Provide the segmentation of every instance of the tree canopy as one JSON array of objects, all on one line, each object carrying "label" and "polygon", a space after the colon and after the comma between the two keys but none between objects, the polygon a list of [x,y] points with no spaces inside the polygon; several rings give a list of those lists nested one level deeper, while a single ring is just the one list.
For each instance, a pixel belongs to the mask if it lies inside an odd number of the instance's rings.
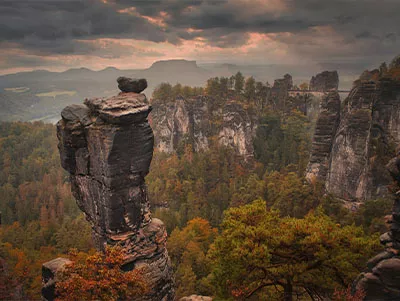
[{"label": "tree canopy", "polygon": [[232,297],[249,297],[256,294],[265,299],[276,299],[292,300],[294,296],[307,295],[312,298],[324,296],[331,294],[335,286],[347,286],[359,272],[365,263],[365,259],[373,255],[379,246],[377,236],[366,236],[361,227],[351,226],[340,226],[320,211],[311,212],[302,219],[287,217],[281,218],[279,212],[267,209],[265,201],[259,200],[248,205],[227,210],[222,225],[222,231],[209,252],[215,266],[213,272],[218,295],[225,298]]}]

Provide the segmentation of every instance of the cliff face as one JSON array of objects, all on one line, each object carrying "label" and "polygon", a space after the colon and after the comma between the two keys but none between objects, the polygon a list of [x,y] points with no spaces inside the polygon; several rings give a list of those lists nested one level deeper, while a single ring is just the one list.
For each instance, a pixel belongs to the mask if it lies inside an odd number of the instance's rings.
[{"label": "cliff face", "polygon": [[307,168],[306,177],[310,182],[317,178],[322,181],[326,181],[327,174],[330,167],[330,163],[332,147],[340,119],[340,95],[336,92],[331,92],[323,97],[320,106],[320,112],[316,124],[312,146],[311,157]]},{"label": "cliff face", "polygon": [[[311,158],[307,172],[307,177],[314,175],[320,180],[325,182],[327,191],[338,197],[348,200],[364,200],[386,195],[387,191],[386,186],[390,181],[390,177],[384,166],[388,158],[393,152],[393,144],[400,143],[400,82],[388,77],[383,76],[374,80],[358,80],[347,98],[342,104],[342,110],[337,103],[326,112],[322,112],[318,118]],[[334,121],[340,114],[340,122],[336,130]],[[327,123],[326,132],[319,127],[323,126]]]},{"label": "cliff face", "polygon": [[399,128],[400,120],[400,85],[395,81],[388,79],[382,79],[376,82],[368,81],[362,82],[353,89],[345,102],[341,121],[333,145],[331,156],[331,165],[326,183],[327,190],[335,195],[345,199],[357,199],[364,200],[385,195],[387,185],[390,181],[389,175],[384,167],[387,156],[390,152],[391,144],[400,142]]},{"label": "cliff face", "polygon": [[204,96],[201,96],[188,99],[178,98],[173,102],[154,104],[154,108],[151,120],[154,130],[156,148],[162,151],[170,153],[179,149],[183,143],[188,142],[192,144],[195,151],[207,150],[211,142],[210,139],[216,139],[220,145],[229,146],[231,147],[246,160],[253,158],[253,138],[255,134],[257,119],[256,113],[250,109],[247,109],[241,104],[233,102],[227,102],[217,106],[214,99]]},{"label": "cliff face", "polygon": [[339,85],[339,77],[337,71],[325,71],[321,73],[320,73],[315,76],[312,77],[309,86],[310,90],[315,91],[325,92],[326,91],[337,90]]},{"label": "cliff face", "polygon": [[154,136],[147,119],[151,109],[144,94],[130,93],[121,93],[115,97],[84,100],[86,105],[75,105],[67,107],[62,111],[62,118],[57,125],[57,134],[62,165],[70,174],[73,194],[81,210],[85,212],[87,219],[92,225],[97,248],[104,249],[105,245],[121,245],[125,251],[126,259],[125,270],[130,270],[138,266],[147,266],[146,279],[149,283],[150,291],[142,300],[173,300],[174,296],[172,270],[166,247],[166,231],[162,222],[151,215],[144,177],[148,172],[153,153]]},{"label": "cliff face", "polygon": [[383,300],[400,300],[400,281],[399,277],[400,273],[400,258],[399,254],[400,250],[400,151],[397,156],[388,163],[387,168],[394,181],[391,186],[391,191],[394,196],[394,203],[392,215],[387,217],[387,221],[390,226],[390,231],[380,236],[380,242],[386,249],[368,261],[366,271],[360,274],[353,284],[353,293],[358,290],[363,290],[366,295],[364,301]]}]

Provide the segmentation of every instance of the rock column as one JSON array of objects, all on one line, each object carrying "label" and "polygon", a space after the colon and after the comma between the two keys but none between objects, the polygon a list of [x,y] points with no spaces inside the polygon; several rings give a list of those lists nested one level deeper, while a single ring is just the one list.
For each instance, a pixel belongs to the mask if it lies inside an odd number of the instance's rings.
[{"label": "rock column", "polygon": [[[147,267],[145,276],[150,288],[149,293],[141,300],[174,300],[172,269],[166,248],[166,231],[162,221],[151,217],[144,176],[148,174],[153,153],[154,137],[147,118],[151,108],[144,94],[132,92],[136,86],[145,87],[142,79],[139,85],[130,79],[118,78],[120,90],[127,91],[110,98],[85,99],[84,105],[70,105],[61,112],[62,118],[57,125],[57,133],[62,166],[70,173],[71,189],[79,207],[85,213],[87,220],[92,224],[96,247],[103,251],[106,245],[121,245],[126,253],[126,263],[123,268],[129,270],[145,266]],[[124,89],[124,85],[131,85],[129,89]]]},{"label": "rock column", "polygon": [[306,175],[307,180],[310,182],[317,180],[325,182],[330,165],[330,159],[333,143],[340,120],[340,107],[341,103],[339,94],[336,92],[330,92],[323,97],[320,107],[320,114],[317,120],[315,131],[312,143],[311,157],[307,168]]}]

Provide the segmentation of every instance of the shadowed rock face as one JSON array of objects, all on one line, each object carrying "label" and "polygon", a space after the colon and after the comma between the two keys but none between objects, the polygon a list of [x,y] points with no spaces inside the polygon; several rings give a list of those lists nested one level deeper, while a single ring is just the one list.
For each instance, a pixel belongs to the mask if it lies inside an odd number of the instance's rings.
[{"label": "shadowed rock face", "polygon": [[323,97],[320,107],[320,113],[316,123],[316,127],[312,144],[312,148],[310,160],[307,168],[306,177],[310,182],[316,179],[321,181],[325,181],[330,165],[330,161],[332,146],[340,120],[340,95],[336,92],[330,92],[329,94]]},{"label": "shadowed rock face", "polygon": [[391,186],[391,190],[394,196],[394,203],[392,215],[387,217],[388,224],[390,225],[390,231],[384,234],[380,238],[380,242],[386,249],[368,261],[366,271],[360,274],[353,284],[353,294],[357,290],[363,290],[366,294],[364,301],[373,300],[400,300],[400,258],[399,254],[400,250],[400,151],[398,155],[390,161],[387,167],[394,181]]},{"label": "shadowed rock face", "polygon": [[123,269],[130,270],[140,266],[147,266],[146,278],[151,290],[142,300],[173,300],[174,296],[172,271],[166,247],[166,231],[162,221],[151,217],[147,192],[144,178],[148,173],[153,154],[154,136],[147,119],[151,109],[144,94],[130,93],[120,93],[119,95],[109,98],[86,99],[84,105],[67,106],[61,114],[62,118],[57,125],[57,134],[59,141],[59,148],[62,166],[71,174],[71,189],[80,209],[85,212],[87,220],[91,223],[97,248],[101,250],[107,245],[121,245],[126,253],[126,263]]},{"label": "shadowed rock face", "polygon": [[317,91],[324,92],[333,90],[337,90],[339,85],[339,77],[337,71],[325,71],[321,73],[320,73],[315,76],[312,77],[309,86],[311,91]]},{"label": "shadowed rock face", "polygon": [[133,79],[125,77],[119,77],[117,80],[118,84],[118,88],[123,92],[129,92],[140,93],[147,88],[147,80],[145,79]]},{"label": "shadowed rock face", "polygon": [[385,167],[389,155],[392,151],[390,145],[400,143],[400,86],[398,82],[384,78],[377,81],[363,81],[353,89],[343,105],[340,124],[333,143],[330,167],[326,182],[326,187],[329,192],[341,198],[349,200],[365,200],[386,195],[387,191],[386,187],[390,182],[390,177]]},{"label": "shadowed rock face", "polygon": [[344,200],[366,200],[387,195],[387,186],[391,180],[390,176],[385,167],[386,162],[393,154],[393,144],[400,144],[400,83],[392,79],[383,77],[376,80],[359,80],[353,88],[346,100],[341,105],[328,99],[331,104],[328,109],[321,107],[322,111],[317,122],[311,156],[306,176],[310,180],[313,176],[324,182],[328,192]]}]

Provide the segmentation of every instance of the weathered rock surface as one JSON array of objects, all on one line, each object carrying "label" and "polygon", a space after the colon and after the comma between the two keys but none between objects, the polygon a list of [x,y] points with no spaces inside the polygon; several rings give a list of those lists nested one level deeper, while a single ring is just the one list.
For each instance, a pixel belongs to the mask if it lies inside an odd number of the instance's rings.
[{"label": "weathered rock surface", "polygon": [[62,166],[71,174],[71,189],[80,209],[85,212],[87,220],[92,224],[97,248],[101,250],[107,245],[121,245],[126,253],[125,270],[146,266],[146,279],[149,284],[150,292],[140,300],[173,300],[174,296],[172,268],[166,248],[166,229],[161,221],[151,217],[151,215],[144,177],[148,174],[153,153],[154,139],[153,132],[147,119],[152,107],[148,104],[145,94],[132,93],[121,93],[110,98],[85,99],[85,106],[69,106],[63,110],[62,118],[57,125],[57,134],[59,141],[59,148]]},{"label": "weathered rock surface", "polygon": [[42,294],[45,300],[51,300],[54,298],[55,292],[55,286],[57,279],[57,273],[63,270],[65,266],[66,265],[71,263],[71,261],[65,258],[57,258],[55,259],[50,261],[43,264],[42,269],[42,276],[44,285],[42,289]]},{"label": "weathered rock surface", "polygon": [[119,77],[117,80],[118,84],[118,88],[123,92],[129,92],[140,93],[143,91],[147,88],[147,80],[145,79],[133,79],[125,77]]},{"label": "weathered rock surface", "polygon": [[400,258],[399,254],[400,250],[400,218],[399,220],[400,206],[400,152],[396,157],[390,161],[387,167],[394,180],[391,186],[391,190],[394,196],[394,202],[392,218],[388,219],[390,226],[390,232],[383,234],[380,239],[381,243],[386,249],[368,261],[366,271],[360,274],[353,284],[353,294],[357,290],[363,290],[366,294],[365,301],[374,300],[400,300]]},{"label": "weathered rock surface", "polygon": [[339,82],[339,77],[337,71],[325,71],[321,73],[320,73],[315,76],[312,77],[310,81],[309,88],[310,90],[315,91],[325,92],[333,90],[338,90]]},{"label": "weathered rock surface", "polygon": [[164,103],[159,102],[155,103],[150,122],[154,125],[155,143],[157,149],[164,152],[171,153],[178,150],[185,143],[192,143],[194,151],[201,151],[209,148],[211,137],[217,137],[219,144],[231,147],[246,160],[253,158],[253,139],[257,124],[257,113],[247,109],[241,104],[234,102],[226,102],[219,106],[214,106],[214,99],[204,96],[199,96],[188,99],[178,97],[175,101]]},{"label": "weathered rock surface", "polygon": [[364,200],[386,195],[387,191],[386,187],[390,181],[390,177],[385,167],[385,162],[391,151],[391,144],[400,142],[400,84],[390,79],[383,78],[378,81],[363,81],[358,85],[354,87],[344,103],[340,124],[333,143],[330,166],[326,182],[326,187],[329,192],[341,198],[349,200],[359,199]]},{"label": "weathered rock surface", "polygon": [[[360,79],[356,81],[352,90],[341,106],[337,104],[326,112],[322,109],[315,132],[312,152],[307,172],[307,178],[310,179],[314,176],[325,183],[327,191],[340,198],[350,201],[357,200],[361,201],[387,195],[387,186],[391,180],[389,173],[384,166],[393,153],[393,145],[400,143],[400,82],[385,75],[385,66],[381,66],[381,72],[377,69],[370,72],[364,72]],[[335,121],[340,114],[340,121],[335,134]]]},{"label": "weathered rock surface", "polygon": [[306,177],[310,182],[316,179],[320,181],[325,181],[330,165],[331,154],[333,142],[340,120],[340,105],[341,103],[339,94],[336,92],[331,92],[323,97],[320,106],[320,113],[316,123],[315,131],[313,140],[310,160],[307,168]]},{"label": "weathered rock surface", "polygon": [[291,75],[289,74],[285,74],[283,78],[277,79],[274,82],[274,84],[271,89],[269,97],[269,101],[273,103],[275,107],[281,110],[286,110],[286,103],[288,99],[289,93],[288,91],[293,88],[293,80]]}]

